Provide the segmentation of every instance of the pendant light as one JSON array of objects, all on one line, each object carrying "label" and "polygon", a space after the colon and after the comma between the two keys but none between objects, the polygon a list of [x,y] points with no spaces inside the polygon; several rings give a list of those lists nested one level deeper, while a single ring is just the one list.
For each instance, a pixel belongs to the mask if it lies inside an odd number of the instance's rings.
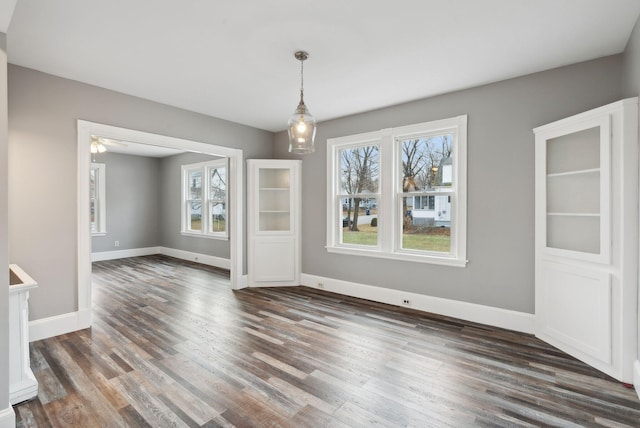
[{"label": "pendant light", "polygon": [[304,76],[304,62],[310,55],[304,51],[299,51],[294,54],[295,58],[301,62],[301,76],[300,101],[295,111],[288,121],[289,149],[290,153],[301,154],[314,153],[314,142],[316,130],[316,121],[309,112],[304,102]]}]

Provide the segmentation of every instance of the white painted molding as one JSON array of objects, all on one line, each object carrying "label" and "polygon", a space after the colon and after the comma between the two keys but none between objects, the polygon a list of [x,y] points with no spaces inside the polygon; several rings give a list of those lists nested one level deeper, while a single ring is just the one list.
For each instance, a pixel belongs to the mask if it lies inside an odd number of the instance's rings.
[{"label": "white painted molding", "polygon": [[110,260],[132,257],[144,256],[149,255],[157,254],[161,254],[161,247],[147,247],[145,248],[129,249],[112,251],[100,252],[95,252],[91,254],[91,262]]},{"label": "white painted molding", "polygon": [[134,249],[113,251],[92,253],[91,257],[92,261],[98,261],[111,260],[123,258],[143,256],[156,254],[160,254],[184,260],[193,261],[207,265],[229,270],[232,264],[229,259],[171,248],[159,246],[157,247],[150,247]]},{"label": "white painted molding", "polygon": [[84,329],[90,327],[91,323],[91,310],[84,310],[73,312],[36,320],[29,322],[29,341],[32,342]]},{"label": "white painted molding", "polygon": [[639,399],[640,399],[640,360],[636,360],[634,363],[633,372],[633,383],[635,387],[635,389]]},{"label": "white painted molding", "polygon": [[18,383],[14,383],[10,385],[10,394],[9,399],[11,404],[14,405],[30,399],[36,397],[38,393],[38,382],[33,374],[30,368],[25,377],[22,381]]},{"label": "white painted molding", "polygon": [[10,405],[9,407],[0,411],[0,428],[15,428],[15,414],[12,407]]},{"label": "white painted molding", "polygon": [[234,213],[239,220],[230,223],[230,251],[232,255],[229,265],[231,288],[237,290],[239,281],[243,274],[244,258],[243,244],[244,240],[244,179],[244,155],[242,150],[233,148],[123,128],[81,120],[77,120],[77,234],[78,256],[78,298],[77,303],[80,310],[87,309],[91,312],[91,240],[89,222],[89,189],[89,173],[91,161],[90,150],[91,135],[99,135],[103,137],[152,145],[180,149],[225,157],[229,158],[229,212]]},{"label": "white painted molding", "polygon": [[[349,296],[418,310],[484,324],[530,334],[534,334],[534,315],[516,311],[430,296],[386,288],[306,274],[302,274],[302,285],[311,287]],[[408,299],[411,303],[407,306],[402,303],[404,299]]]},{"label": "white painted molding", "polygon": [[231,265],[230,259],[227,259],[219,257],[202,254],[181,250],[164,247],[160,247],[160,254],[181,259],[184,260],[193,261],[207,265],[225,269],[230,269]]},{"label": "white painted molding", "polygon": [[245,274],[240,277],[237,285],[237,289],[243,289],[248,287],[248,276],[249,275]]}]

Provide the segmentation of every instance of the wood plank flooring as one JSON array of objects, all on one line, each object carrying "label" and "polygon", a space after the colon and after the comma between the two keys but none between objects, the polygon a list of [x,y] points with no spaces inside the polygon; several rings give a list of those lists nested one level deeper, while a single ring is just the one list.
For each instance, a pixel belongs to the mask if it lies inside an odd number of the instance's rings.
[{"label": "wood plank flooring", "polygon": [[216,269],[162,256],[150,256],[94,263],[94,327],[31,344],[32,367],[40,385],[38,398],[15,406],[18,427],[371,427],[562,426],[640,427],[640,402],[635,392],[531,336],[447,318],[333,294],[303,287],[229,290],[228,275]]}]

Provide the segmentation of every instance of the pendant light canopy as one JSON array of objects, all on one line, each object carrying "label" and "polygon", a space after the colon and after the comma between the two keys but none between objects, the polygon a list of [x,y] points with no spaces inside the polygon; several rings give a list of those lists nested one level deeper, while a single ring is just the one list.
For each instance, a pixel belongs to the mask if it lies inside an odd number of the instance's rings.
[{"label": "pendant light canopy", "polygon": [[300,99],[299,104],[288,122],[289,148],[289,152],[299,154],[314,153],[314,142],[316,130],[316,120],[309,112],[304,102],[304,68],[304,62],[309,56],[308,52],[302,51],[295,52],[295,58],[301,62],[301,76]]}]

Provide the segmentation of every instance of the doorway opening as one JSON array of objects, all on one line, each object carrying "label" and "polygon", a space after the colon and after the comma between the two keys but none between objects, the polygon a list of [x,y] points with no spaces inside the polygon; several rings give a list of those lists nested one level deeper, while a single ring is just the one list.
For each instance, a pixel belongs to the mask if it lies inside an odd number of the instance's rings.
[{"label": "doorway opening", "polygon": [[243,235],[244,231],[243,188],[243,150],[194,141],[85,121],[78,119],[77,162],[78,169],[77,192],[78,280],[77,300],[79,329],[90,327],[92,318],[91,271],[91,225],[90,202],[91,146],[92,136],[99,136],[107,139],[130,142],[137,145],[170,149],[203,154],[228,159],[228,173],[229,177],[228,190],[228,207],[229,217],[238,221],[230,221],[228,227],[230,250],[229,268],[231,289],[243,288],[246,282],[243,273]]}]

